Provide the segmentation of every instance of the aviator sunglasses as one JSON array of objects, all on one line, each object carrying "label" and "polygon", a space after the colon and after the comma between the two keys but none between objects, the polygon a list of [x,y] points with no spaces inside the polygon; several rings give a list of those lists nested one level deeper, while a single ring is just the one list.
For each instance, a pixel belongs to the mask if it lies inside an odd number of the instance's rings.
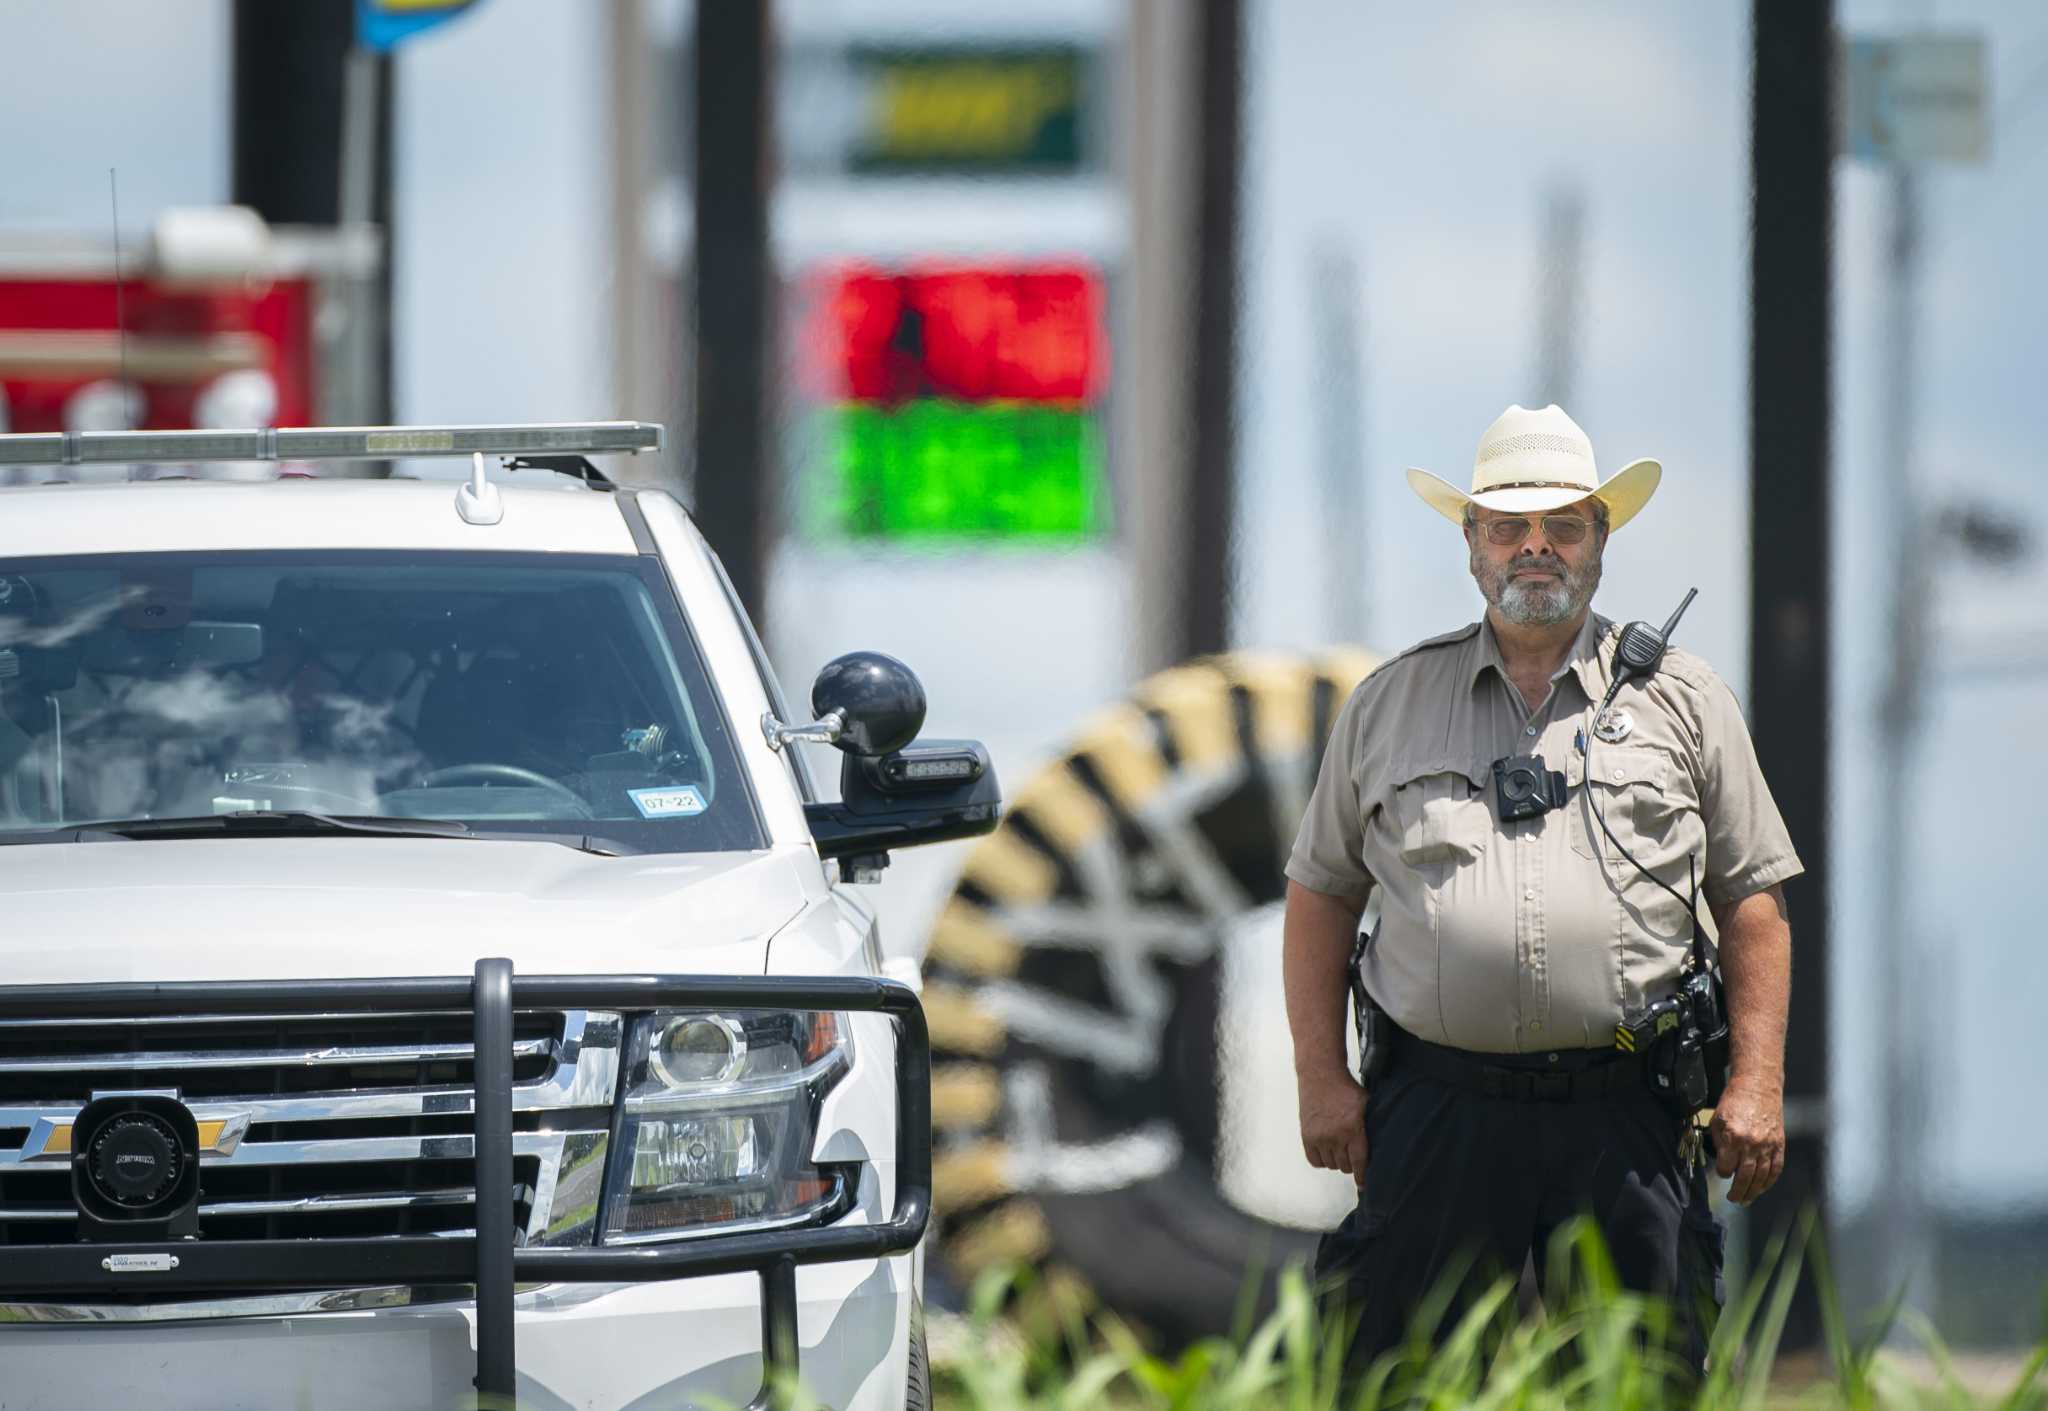
[{"label": "aviator sunglasses", "polygon": [[[1563,545],[1574,545],[1584,540],[1593,522],[1577,515],[1549,514],[1540,517],[1546,539],[1550,542]],[[1478,526],[1492,544],[1505,547],[1521,544],[1531,532],[1532,524],[1527,517],[1504,517],[1481,521]]]}]

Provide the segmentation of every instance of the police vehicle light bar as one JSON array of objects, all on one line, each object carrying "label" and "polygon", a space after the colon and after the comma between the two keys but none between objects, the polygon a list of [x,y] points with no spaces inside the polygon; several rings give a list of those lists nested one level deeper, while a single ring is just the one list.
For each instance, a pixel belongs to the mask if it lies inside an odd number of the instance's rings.
[{"label": "police vehicle light bar", "polygon": [[662,448],[663,426],[645,421],[463,426],[388,426],[205,430],[26,433],[0,435],[0,465],[69,465],[94,463],[348,460],[543,453],[566,454],[634,453]]}]

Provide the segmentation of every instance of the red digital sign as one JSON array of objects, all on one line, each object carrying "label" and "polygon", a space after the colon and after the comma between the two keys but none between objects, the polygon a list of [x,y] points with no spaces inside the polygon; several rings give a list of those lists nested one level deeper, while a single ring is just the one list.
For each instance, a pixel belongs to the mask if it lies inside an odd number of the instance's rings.
[{"label": "red digital sign", "polygon": [[1108,379],[1103,280],[1087,267],[1063,264],[934,265],[892,271],[865,264],[834,267],[808,282],[801,355],[805,379],[814,398],[828,404],[830,464],[810,485],[813,524],[832,537],[896,541],[1075,541],[1101,534],[1109,518],[1095,408]]},{"label": "red digital sign", "polygon": [[1062,264],[1007,267],[937,267],[898,272],[858,266],[836,269],[817,282],[806,362],[817,393],[828,399],[894,403],[925,396],[971,401],[1090,402],[1097,396],[1107,377],[1107,350],[1101,333],[1103,296],[1100,278],[1087,269]]}]

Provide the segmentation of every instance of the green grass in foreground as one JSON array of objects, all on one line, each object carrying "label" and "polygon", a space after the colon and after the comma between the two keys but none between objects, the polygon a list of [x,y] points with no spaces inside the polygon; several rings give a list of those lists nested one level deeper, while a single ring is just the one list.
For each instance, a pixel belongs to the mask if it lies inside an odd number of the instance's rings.
[{"label": "green grass in foreground", "polygon": [[[1234,1337],[1208,1339],[1170,1357],[1156,1354],[1115,1317],[1066,1314],[1064,1329],[1035,1341],[1007,1331],[1002,1312],[1019,1277],[987,1276],[974,1288],[967,1353],[937,1366],[937,1411],[1451,1411],[1688,1408],[1711,1411],[1932,1408],[2038,1411],[2048,1408],[2048,1339],[2034,1352],[2009,1390],[1990,1395],[1967,1389],[1933,1328],[1915,1322],[1907,1329],[1924,1345],[1932,1375],[1913,1379],[1878,1352],[1898,1318],[1897,1302],[1866,1329],[1847,1328],[1821,1249],[1807,1228],[1768,1251],[1759,1273],[1720,1317],[1705,1379],[1690,1378],[1682,1366],[1670,1306],[1620,1289],[1595,1231],[1586,1225],[1566,1232],[1551,1252],[1550,1288],[1566,1290],[1538,1321],[1521,1321],[1509,1280],[1490,1288],[1434,1347],[1419,1341],[1382,1359],[1360,1378],[1346,1378],[1343,1329],[1320,1309],[1304,1273],[1289,1269],[1279,1281],[1278,1307],[1263,1323]],[[1773,1368],[1797,1279],[1808,1262],[1821,1298],[1832,1376],[1795,1390],[1773,1383]]]}]

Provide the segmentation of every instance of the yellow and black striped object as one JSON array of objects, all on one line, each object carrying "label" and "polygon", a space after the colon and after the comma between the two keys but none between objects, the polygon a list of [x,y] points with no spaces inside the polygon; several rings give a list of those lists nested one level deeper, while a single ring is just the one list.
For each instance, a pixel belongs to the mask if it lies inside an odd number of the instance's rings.
[{"label": "yellow and black striped object", "polygon": [[1284,899],[1284,868],[1336,713],[1376,658],[1347,649],[1318,656],[1230,654],[1167,670],[1079,725],[1061,754],[1017,789],[999,829],[974,845],[929,938],[924,999],[933,1037],[936,1253],[962,1287],[999,1262],[1033,1268],[1020,1316],[1107,1305],[1129,1322],[1174,1339],[1227,1331],[1249,1274],[1278,1267],[1304,1238],[1229,1207],[1212,1168],[1218,1126],[1215,1060],[1219,942],[1230,927]]}]

